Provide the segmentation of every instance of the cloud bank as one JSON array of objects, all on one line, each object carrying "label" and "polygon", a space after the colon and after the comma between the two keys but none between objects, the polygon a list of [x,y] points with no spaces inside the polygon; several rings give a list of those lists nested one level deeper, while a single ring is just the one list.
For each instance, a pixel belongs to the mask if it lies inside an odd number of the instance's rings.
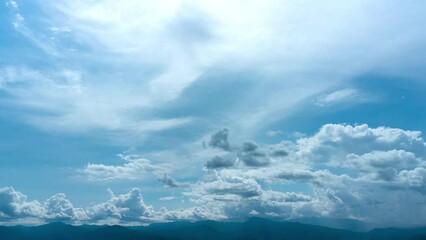
[{"label": "cloud bank", "polygon": [[[112,181],[123,179],[139,178],[140,173],[151,172],[163,183],[171,188],[183,187],[180,198],[190,202],[192,207],[170,210],[165,208],[155,209],[143,201],[142,190],[135,188],[127,193],[115,195],[110,189],[110,200],[84,208],[75,208],[62,193],[54,195],[43,202],[29,201],[25,195],[9,187],[0,189],[0,217],[5,221],[17,221],[21,219],[34,218],[44,222],[59,220],[75,223],[91,222],[96,223],[137,224],[177,220],[198,220],[202,219],[229,220],[241,220],[253,215],[283,220],[292,218],[309,217],[328,217],[353,218],[387,226],[408,226],[426,224],[425,190],[426,184],[426,144],[421,136],[421,132],[385,127],[372,128],[367,125],[325,124],[316,134],[291,141],[285,141],[275,144],[258,144],[251,141],[242,142],[241,147],[221,149],[228,157],[235,156],[234,162],[229,162],[216,156],[205,164],[203,179],[189,183],[182,183],[170,177],[165,169],[154,165],[145,159],[121,156],[128,162],[121,166],[95,165],[88,164],[83,171],[88,180],[98,180]],[[291,190],[294,185],[305,186],[298,191]],[[253,164],[249,161],[267,161],[267,164]],[[159,200],[176,201],[175,196]],[[254,158],[248,161],[248,157]]]}]

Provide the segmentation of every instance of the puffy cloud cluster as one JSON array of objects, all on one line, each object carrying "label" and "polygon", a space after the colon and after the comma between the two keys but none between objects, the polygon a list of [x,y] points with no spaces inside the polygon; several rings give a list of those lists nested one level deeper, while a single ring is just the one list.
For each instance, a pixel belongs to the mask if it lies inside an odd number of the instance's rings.
[{"label": "puffy cloud cluster", "polygon": [[[367,125],[326,124],[314,135],[300,138],[293,142],[285,141],[278,144],[260,146],[252,141],[243,143],[241,148],[234,150],[237,160],[236,164],[216,169],[213,180],[198,183],[193,187],[192,192],[186,194],[204,202],[216,203],[223,202],[224,209],[237,209],[241,206],[250,206],[253,212],[246,209],[227,215],[234,217],[252,213],[285,218],[299,216],[351,217],[372,222],[393,225],[426,223],[426,207],[421,204],[425,202],[426,172],[426,145],[419,131],[414,131],[385,127],[372,128]],[[264,196],[289,194],[286,188],[295,184],[311,190],[297,193],[307,197],[288,208],[286,204],[278,204]],[[278,185],[282,191],[273,191],[267,188]],[[262,207],[258,208],[249,203],[262,203]],[[271,204],[281,208],[270,208]],[[283,197],[279,203],[286,203]],[[207,167],[214,161],[209,160]]]},{"label": "puffy cloud cluster", "polygon": [[215,149],[219,148],[223,151],[221,155],[217,155],[210,159],[206,164],[206,169],[214,169],[229,168],[243,164],[244,166],[251,167],[264,167],[270,165],[271,161],[275,158],[280,158],[284,157],[288,155],[287,151],[284,150],[282,146],[278,145],[273,145],[269,146],[261,147],[253,141],[248,141],[243,143],[241,147],[232,147],[228,140],[229,133],[229,129],[224,129],[212,134],[208,143],[208,146]]},{"label": "puffy cloud cluster", "polygon": [[271,190],[265,190],[255,178],[236,176],[232,174],[221,173],[217,173],[214,179],[209,181],[201,181],[194,185],[190,192],[184,192],[184,195],[189,197],[195,203],[205,205],[211,205],[220,206],[221,210],[228,219],[245,219],[255,212],[257,216],[288,218],[298,216],[300,211],[307,207],[314,200],[311,196],[301,193],[287,192],[283,192]]},{"label": "puffy cloud cluster", "polygon": [[[128,225],[143,224],[176,220],[224,219],[226,217],[220,214],[219,210],[213,208],[195,207],[170,211],[165,208],[156,211],[152,206],[145,203],[140,189],[134,188],[127,193],[116,195],[109,188],[110,198],[108,201],[100,203],[84,208],[75,208],[62,192],[47,199],[43,202],[33,201],[28,201],[25,195],[11,187],[0,188],[0,222],[6,223],[20,223],[24,218],[28,222],[37,224],[55,221],[60,221],[78,224],[86,223],[105,224],[123,224]],[[32,222],[27,220],[32,218]]]},{"label": "puffy cloud cluster", "polygon": [[410,131],[394,128],[383,127],[371,128],[364,124],[355,126],[339,124],[325,124],[315,136],[299,139],[297,143],[299,150],[297,154],[310,161],[326,162],[330,164],[340,165],[345,163],[344,159],[346,155],[351,153],[356,154],[362,154],[374,151],[404,150],[408,152],[412,152],[420,156],[424,157],[426,152],[424,140],[420,136],[422,132],[416,131]]},{"label": "puffy cloud cluster", "polygon": [[[123,224],[141,224],[162,221],[212,219],[219,220],[240,220],[254,215],[258,216],[281,219],[316,216],[354,218],[384,225],[417,225],[426,223],[426,164],[425,157],[426,147],[420,132],[384,127],[372,128],[366,125],[326,124],[313,136],[303,137],[295,141],[285,141],[275,144],[261,145],[251,141],[244,142],[238,147],[232,147],[228,140],[228,130],[212,135],[211,139],[216,139],[209,146],[215,150],[216,157],[207,161],[202,179],[191,183],[181,183],[169,176],[170,170],[165,166],[158,166],[145,159],[132,156],[120,156],[127,162],[121,166],[111,166],[99,164],[96,168],[89,164],[83,171],[89,179],[105,180],[130,179],[139,179],[142,173],[150,173],[170,188],[182,187],[181,196],[159,199],[173,201],[179,199],[191,203],[191,207],[169,210],[163,207],[157,210],[145,203],[140,190],[136,188],[127,193],[116,195],[110,191],[111,196],[110,200],[83,209],[74,207],[66,198],[64,194],[57,194],[41,203],[37,201],[27,201],[27,197],[11,188],[0,189],[0,218],[9,220],[25,218],[36,218],[44,221],[59,220],[73,222],[112,223]],[[263,160],[266,164],[252,164]]]},{"label": "puffy cloud cluster", "polygon": [[151,221],[155,220],[156,216],[155,211],[152,206],[146,205],[144,201],[140,191],[138,188],[133,188],[129,193],[118,195],[114,195],[114,193],[110,190],[111,199],[106,202],[95,205],[88,209],[88,214],[93,221],[97,221],[114,220],[118,222],[122,221],[127,222],[145,222],[145,220]]},{"label": "puffy cloud cluster", "polygon": [[80,208],[74,208],[72,203],[66,198],[65,194],[59,193],[47,199],[42,205],[46,212],[46,218],[57,221],[61,220],[61,221],[84,220],[87,218],[86,214],[84,210]]},{"label": "puffy cloud cluster", "polygon": [[78,221],[86,219],[86,215],[84,210],[80,208],[74,208],[70,201],[66,199],[66,195],[61,193],[53,196],[41,203],[35,200],[33,201],[27,201],[27,196],[17,191],[12,187],[0,188],[0,219],[5,222],[28,218],[39,219],[42,221]]},{"label": "puffy cloud cluster", "polygon": [[239,155],[239,158],[245,165],[250,166],[256,167],[265,166],[270,164],[270,160],[267,156],[266,152],[259,150],[258,149],[258,145],[254,142],[244,142],[243,145],[242,150]]},{"label": "puffy cloud cluster", "polygon": [[152,171],[157,170],[157,167],[151,165],[149,160],[143,159],[130,159],[123,165],[109,165],[88,163],[85,168],[80,171],[85,174],[89,179],[94,180],[106,180],[129,179],[139,179],[143,178],[146,173]]},{"label": "puffy cloud cluster", "polygon": [[351,167],[358,169],[362,173],[370,174],[371,179],[386,181],[393,181],[397,179],[398,175],[401,171],[411,171],[417,167],[426,166],[426,163],[421,160],[422,159],[416,157],[414,153],[401,150],[391,150],[389,151],[375,151],[363,154],[362,155],[350,154],[346,157]]}]

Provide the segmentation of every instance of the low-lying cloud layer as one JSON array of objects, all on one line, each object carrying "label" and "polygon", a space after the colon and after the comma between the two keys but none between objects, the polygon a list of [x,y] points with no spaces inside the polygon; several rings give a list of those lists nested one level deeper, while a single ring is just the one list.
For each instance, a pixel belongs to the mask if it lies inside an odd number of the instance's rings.
[{"label": "low-lying cloud layer", "polygon": [[[241,220],[253,215],[270,218],[283,219],[306,217],[330,217],[353,218],[386,225],[419,225],[426,224],[425,188],[426,184],[426,144],[421,136],[421,132],[385,127],[372,128],[366,125],[326,124],[314,135],[300,138],[294,141],[283,141],[277,144],[263,145],[248,141],[239,145],[229,143],[227,139],[228,130],[212,134],[213,144],[204,147],[204,151],[221,146],[206,163],[202,179],[191,183],[182,183],[169,176],[171,169],[158,166],[145,159],[121,156],[126,162],[120,166],[97,165],[89,164],[80,172],[90,180],[114,181],[118,179],[130,179],[139,178],[144,172],[148,172],[169,187],[182,189],[181,199],[186,199],[192,203],[192,207],[170,210],[164,208],[156,209],[144,202],[140,188],[134,188],[128,193],[116,195],[110,190],[110,200],[84,208],[75,208],[62,193],[54,195],[43,202],[28,201],[26,196],[11,187],[1,188],[0,193],[0,217],[3,222],[18,222],[24,219],[36,219],[42,222],[62,220],[74,223],[95,223],[140,224],[163,221],[212,219],[217,220]],[[174,201],[174,197],[160,200]],[[299,185],[298,191],[290,190]]]}]

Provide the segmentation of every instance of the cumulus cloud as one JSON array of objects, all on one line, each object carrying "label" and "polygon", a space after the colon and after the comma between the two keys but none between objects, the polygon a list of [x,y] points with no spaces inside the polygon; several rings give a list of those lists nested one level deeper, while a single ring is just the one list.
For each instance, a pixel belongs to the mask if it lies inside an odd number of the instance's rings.
[{"label": "cumulus cloud", "polygon": [[342,124],[325,124],[314,136],[298,139],[297,144],[298,149],[297,154],[311,161],[323,162],[340,165],[346,163],[342,161],[349,153],[357,154],[362,154],[374,151],[404,150],[410,152],[414,152],[420,157],[424,157],[426,152],[425,143],[421,136],[421,132],[417,131],[412,131],[395,128],[382,127],[372,128],[365,124],[353,126]]},{"label": "cumulus cloud", "polygon": [[[219,169],[210,181],[198,182],[186,195],[192,197],[195,202],[222,204],[224,211],[231,216],[247,216],[253,210],[262,216],[283,218],[307,216],[350,217],[377,223],[401,225],[402,224],[416,224],[410,214],[424,222],[423,214],[426,209],[421,206],[418,212],[413,211],[411,205],[419,207],[418,203],[424,201],[423,189],[425,182],[425,154],[426,146],[420,131],[412,131],[395,128],[382,127],[372,128],[367,125],[327,124],[312,136],[302,136],[294,141],[284,141],[278,144],[264,145],[260,146],[252,141],[243,143],[241,148],[233,150],[242,164],[237,164],[232,168]],[[302,197],[290,207],[288,198],[285,205],[272,201],[268,196],[289,197],[288,192],[279,192],[265,189],[264,184],[277,184],[283,187],[294,184],[301,184],[312,190],[311,194],[299,193]],[[268,162],[263,165],[251,164],[249,157],[266,158]],[[237,212],[225,207],[237,203],[241,206]],[[408,209],[390,213],[399,203]],[[263,200],[263,208],[257,208],[256,204]],[[405,193],[409,196],[406,200],[399,198]],[[379,209],[376,215],[373,210],[375,207]],[[403,215],[401,221],[397,215]],[[280,207],[274,209],[271,205]]]},{"label": "cumulus cloud", "polygon": [[230,143],[228,142],[229,130],[226,128],[225,128],[221,130],[212,135],[211,135],[208,145],[213,148],[217,148],[221,149],[225,151],[230,151],[231,149]]},{"label": "cumulus cloud", "polygon": [[188,195],[192,196],[196,196],[202,199],[221,199],[228,200],[244,198],[249,198],[259,196],[261,193],[261,186],[253,179],[248,178],[236,177],[229,176],[225,177],[218,175],[217,180],[209,182],[202,182],[193,188],[193,192]]},{"label": "cumulus cloud", "polygon": [[101,221],[107,219],[114,219],[118,221],[129,222],[141,222],[152,221],[156,220],[156,213],[153,207],[145,204],[140,189],[134,188],[129,192],[125,194],[116,195],[110,190],[109,190],[111,197],[108,201],[103,203],[97,204],[92,207],[88,209],[88,214],[91,219],[95,221]]},{"label": "cumulus cloud", "polygon": [[[104,177],[108,179],[140,179],[140,172],[150,173],[171,188],[184,186],[180,196],[160,198],[161,201],[174,201],[178,198],[191,203],[191,207],[171,210],[165,208],[155,209],[144,201],[141,190],[136,188],[127,193],[117,195],[110,191],[110,200],[81,209],[73,207],[63,194],[57,194],[42,202],[27,200],[26,196],[10,188],[0,189],[0,218],[9,220],[27,218],[35,218],[44,222],[58,220],[73,222],[88,222],[116,224],[141,224],[166,221],[211,219],[218,220],[241,220],[253,215],[279,219],[322,216],[327,217],[352,218],[368,221],[383,226],[418,225],[426,222],[425,192],[426,178],[425,144],[420,132],[393,128],[382,127],[372,128],[366,125],[327,124],[312,136],[303,137],[294,141],[285,141],[275,144],[260,145],[251,141],[243,143],[241,148],[235,148],[225,156],[235,154],[239,160],[230,167],[223,167],[221,160],[211,163],[201,180],[190,183],[181,183],[170,177],[166,167],[155,166],[145,159],[129,156],[123,156],[125,164],[118,166],[104,166],[92,169],[92,176]],[[242,156],[260,152],[265,153],[261,157],[269,158],[268,164],[251,166],[241,160]],[[294,185],[301,186],[299,193],[294,191]],[[123,178],[123,173],[133,177]]]},{"label": "cumulus cloud", "polygon": [[251,141],[249,142],[244,142],[242,147],[242,151],[245,152],[250,152],[255,151],[258,147],[258,146],[255,142]]},{"label": "cumulus cloud", "polygon": [[36,200],[32,201],[27,201],[27,196],[11,187],[0,188],[0,220],[14,222],[23,218],[29,218],[36,219],[36,223],[55,221],[78,222],[82,220],[86,220],[87,218],[85,211],[80,208],[75,208],[63,193],[57,194],[40,203]]},{"label": "cumulus cloud", "polygon": [[[0,218],[4,224],[11,223],[17,223],[24,219],[29,218],[33,219],[31,224],[40,224],[55,221],[60,221],[77,224],[89,223],[93,224],[111,224],[138,225],[156,222],[162,222],[176,220],[182,220],[223,219],[225,218],[217,208],[208,209],[203,207],[193,207],[169,211],[165,208],[155,210],[152,206],[145,203],[140,188],[134,188],[127,193],[115,195],[109,188],[110,200],[92,205],[85,208],[76,208],[66,197],[63,193],[56,194],[41,203],[37,201],[28,201],[26,196],[10,187],[0,188]],[[162,200],[173,200],[175,197],[169,197]]]},{"label": "cumulus cloud", "polygon": [[261,151],[250,151],[246,152],[242,152],[239,154],[239,158],[245,165],[255,167],[259,167],[266,166],[270,164],[270,160],[266,154],[267,153],[265,153]]},{"label": "cumulus cloud", "polygon": [[128,180],[138,180],[143,179],[154,176],[161,182],[167,186],[172,188],[181,187],[185,187],[189,186],[188,183],[179,182],[169,176],[168,172],[170,172],[170,166],[167,164],[152,164],[150,160],[137,156],[129,155],[125,155],[119,154],[120,159],[126,162],[122,165],[112,165],[98,164],[88,163],[84,168],[79,170],[80,174],[81,172],[85,178],[91,181],[105,181]]},{"label": "cumulus cloud", "polygon": [[45,210],[42,206],[38,201],[27,201],[27,198],[28,197],[17,191],[12,187],[6,187],[0,189],[0,214],[1,218],[5,220],[9,219],[27,217],[36,217],[45,215]]},{"label": "cumulus cloud", "polygon": [[[224,78],[237,82],[228,77],[238,71],[262,76],[263,81],[243,79],[249,88],[241,90],[237,87],[220,112],[220,123],[205,115],[195,116],[209,128],[221,124],[228,126],[242,138],[252,135],[269,123],[289,116],[298,104],[319,95],[312,103],[324,107],[343,102],[364,101],[362,89],[349,88],[347,82],[375,68],[382,74],[421,78],[424,74],[411,66],[424,51],[425,34],[423,26],[413,23],[413,18],[421,23],[424,18],[420,0],[403,4],[389,1],[329,1],[302,5],[299,1],[215,1],[165,2],[129,1],[118,3],[113,0],[99,2],[76,0],[37,2],[30,6],[44,11],[20,11],[24,6],[10,0],[5,2],[11,12],[7,19],[15,30],[44,53],[39,55],[45,64],[37,66],[27,60],[27,52],[16,55],[16,60],[0,68],[0,99],[7,106],[19,106],[17,119],[47,131],[66,131],[74,133],[97,133],[101,139],[109,136],[134,144],[131,138],[145,138],[152,133],[182,127],[195,121],[192,113],[174,118],[176,108],[170,109],[170,104],[187,96],[185,90],[203,77],[208,84],[198,92],[210,91],[210,86],[223,90],[222,81],[210,81],[210,72],[224,72]],[[47,219],[77,219],[89,212],[101,221],[107,219],[141,221],[139,217],[128,212],[126,208],[132,209],[144,218],[161,219],[226,219],[244,212],[285,218],[291,216],[317,214],[328,216],[351,216],[379,221],[390,219],[410,222],[405,213],[391,210],[398,205],[424,223],[424,206],[420,205],[417,212],[408,211],[423,201],[425,145],[420,132],[386,127],[373,128],[366,125],[327,124],[311,137],[295,133],[296,141],[273,145],[247,142],[237,149],[228,141],[229,129],[223,129],[212,136],[206,143],[215,153],[206,158],[206,178],[196,183],[187,194],[195,201],[203,200],[208,207],[198,206],[180,211],[152,211],[136,190],[120,195],[113,195],[109,202],[98,206],[99,212],[92,210],[75,210],[62,194],[56,195],[46,202],[28,201],[24,195],[9,188],[1,190],[1,216],[12,218],[42,216]],[[126,159],[121,164],[89,163],[79,172],[92,181],[139,180],[148,176],[155,178],[172,187],[180,184],[170,176],[167,166],[155,164],[149,160],[137,157]],[[283,184],[279,189],[296,182],[307,185],[307,201],[273,201],[273,199],[291,199],[287,192],[273,191],[269,184]],[[279,131],[271,131],[268,135],[278,137],[283,133]],[[228,201],[234,201],[231,209],[222,205]],[[215,171],[223,179],[209,178]],[[380,213],[370,215],[379,204]],[[27,49],[26,45],[17,45],[17,50]],[[235,178],[223,177],[228,173],[234,174]],[[204,101],[201,106],[208,108]]]},{"label": "cumulus cloud", "polygon": [[218,173],[214,181],[204,182],[199,182],[194,186],[190,192],[185,192],[184,195],[192,198],[194,202],[205,205],[213,205],[220,206],[225,215],[230,219],[243,219],[249,217],[255,210],[259,216],[266,216],[273,211],[282,218],[288,218],[296,215],[296,213],[306,205],[308,205],[313,199],[309,196],[302,193],[286,192],[281,192],[263,189],[256,179],[248,177],[242,177]]},{"label": "cumulus cloud", "polygon": [[111,180],[130,179],[128,180],[140,179],[144,178],[147,174],[152,172],[158,175],[159,174],[166,171],[163,167],[154,165],[148,160],[146,159],[133,156],[129,156],[119,155],[119,157],[126,163],[122,165],[109,165],[88,163],[85,168],[80,171],[90,180],[100,181]]},{"label": "cumulus cloud", "polygon": [[266,132],[265,133],[266,136],[273,137],[284,134],[284,132],[280,131],[272,130],[270,130]]},{"label": "cumulus cloud", "polygon": [[[239,163],[240,162],[249,167],[262,167],[267,166],[271,163],[271,158],[279,158],[284,157],[288,155],[287,151],[283,149],[283,146],[277,145],[273,145],[269,146],[261,147],[254,141],[249,141],[243,142],[241,148],[236,148],[238,147],[231,148],[228,141],[229,133],[229,129],[224,129],[212,135],[208,144],[214,148],[219,148],[226,151],[232,153],[225,156],[215,156],[206,163],[206,169],[223,168],[227,168]],[[237,157],[235,161],[229,158],[234,157],[234,153]]]},{"label": "cumulus cloud", "polygon": [[15,1],[9,0],[11,1],[6,1],[6,6],[10,8],[18,9],[18,5],[16,1]]},{"label": "cumulus cloud", "polygon": [[219,156],[214,156],[213,158],[206,162],[206,168],[209,169],[226,168],[234,166],[234,163],[235,161],[231,159]]},{"label": "cumulus cloud", "polygon": [[238,158],[247,166],[252,167],[264,167],[270,165],[272,158],[279,158],[285,157],[289,154],[283,147],[279,145],[274,145],[259,147],[259,145],[252,141],[244,142],[241,150],[238,154]]},{"label": "cumulus cloud", "polygon": [[86,220],[87,218],[86,214],[84,210],[80,208],[75,208],[71,202],[67,199],[65,194],[59,193],[49,198],[42,204],[44,209],[46,210],[45,214],[48,219],[56,221],[65,221],[82,220]]},{"label": "cumulus cloud", "polygon": [[419,187],[421,191],[424,191],[424,187],[426,184],[426,168],[424,167],[416,167],[415,169],[409,170],[402,170],[402,171],[398,173],[398,178],[399,176],[401,182],[405,185]]},{"label": "cumulus cloud", "polygon": [[176,199],[176,197],[172,196],[166,196],[168,197],[163,197],[158,200],[162,201],[170,201]]},{"label": "cumulus cloud", "polygon": [[424,162],[420,159],[416,157],[414,153],[403,151],[405,150],[392,150],[388,151],[375,151],[368,153],[359,156],[355,154],[349,154],[347,157],[348,162],[354,167],[360,170],[360,172],[369,174],[371,178],[386,181],[393,181],[398,175],[400,171],[405,170],[412,170],[419,166],[425,166],[426,162]]},{"label": "cumulus cloud", "polygon": [[168,174],[164,173],[163,175],[158,177],[159,181],[160,181],[166,185],[167,186],[173,188],[182,187],[186,187],[190,186],[190,184],[176,181],[176,180],[169,176]]}]

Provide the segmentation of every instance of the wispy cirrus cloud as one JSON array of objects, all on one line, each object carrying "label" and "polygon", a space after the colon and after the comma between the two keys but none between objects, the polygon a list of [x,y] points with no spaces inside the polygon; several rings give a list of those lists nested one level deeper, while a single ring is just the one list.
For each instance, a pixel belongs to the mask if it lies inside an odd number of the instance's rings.
[{"label": "wispy cirrus cloud", "polygon": [[338,104],[346,103],[347,104],[351,104],[363,102],[368,101],[368,95],[356,89],[352,89],[348,88],[349,89],[344,89],[335,91],[331,93],[322,95],[316,98],[313,102],[314,105],[322,107],[327,106]]},{"label": "wispy cirrus cloud", "polygon": [[[298,105],[305,100],[341,85],[344,89],[321,96],[315,103],[324,106],[338,101],[359,100],[363,92],[345,87],[346,83],[359,75],[374,69],[403,76],[417,73],[401,62],[400,67],[394,67],[394,63],[402,59],[408,60],[413,49],[421,50],[425,32],[408,20],[413,18],[421,19],[422,15],[416,11],[418,2],[406,4],[403,9],[394,3],[353,1],[342,3],[333,2],[304,4],[302,9],[299,1],[267,1],[247,3],[219,1],[214,4],[202,1],[168,2],[149,3],[132,1],[121,3],[112,0],[96,3],[83,1],[37,2],[34,6],[43,11],[37,12],[22,11],[18,20],[12,16],[11,22],[20,25],[18,29],[27,39],[46,39],[46,46],[41,48],[51,48],[62,57],[54,57],[43,70],[48,76],[58,68],[56,60],[60,59],[61,67],[77,65],[85,87],[80,95],[69,96],[66,100],[59,94],[52,100],[41,102],[44,106],[63,103],[63,108],[73,112],[66,114],[59,112],[60,117],[53,119],[38,116],[32,122],[41,127],[57,122],[54,131],[77,131],[82,128],[89,130],[104,130],[106,135],[125,129],[123,136],[145,136],[151,133],[193,124],[190,112],[180,116],[166,106],[185,95],[185,90],[217,71],[224,72],[225,76],[239,72],[253,71],[254,79],[243,80],[250,87],[243,96],[236,95],[237,101],[229,101],[228,108],[221,124],[231,127],[242,135],[250,135],[266,125],[290,116]],[[8,1],[8,7],[14,11],[20,10],[19,2]],[[207,129],[218,126],[199,115],[198,120],[209,122]],[[157,115],[162,109],[169,116],[166,120]],[[223,82],[208,79],[214,86]],[[381,11],[386,11],[393,14],[376,14]],[[390,26],[401,31],[389,31]],[[20,89],[29,92],[38,89]],[[41,71],[28,67],[28,71]],[[30,18],[34,23],[24,23]],[[241,11],[241,4],[245,5],[245,10]],[[209,92],[208,87],[199,90]],[[261,85],[256,79],[263,79]],[[29,34],[37,31],[37,36]],[[10,99],[18,102],[23,99]],[[238,122],[232,119],[245,119]]]}]

